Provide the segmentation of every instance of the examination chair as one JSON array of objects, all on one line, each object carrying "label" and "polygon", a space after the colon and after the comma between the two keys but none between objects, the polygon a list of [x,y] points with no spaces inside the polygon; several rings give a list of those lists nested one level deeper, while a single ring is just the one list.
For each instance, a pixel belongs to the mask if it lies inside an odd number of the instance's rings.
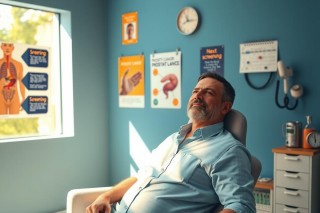
[{"label": "examination chair", "polygon": [[[111,188],[112,187],[101,187],[97,188],[74,189],[70,191],[67,196],[67,213],[84,213],[87,206],[91,204],[100,194]],[[226,116],[224,121],[225,129],[232,133],[234,137],[245,145],[246,145],[247,120],[244,115],[240,112],[234,109],[232,109]],[[256,157],[252,156],[252,175],[254,178],[255,184],[258,179],[262,168],[260,161]],[[213,210],[212,213],[216,213],[223,208],[222,204]]]}]

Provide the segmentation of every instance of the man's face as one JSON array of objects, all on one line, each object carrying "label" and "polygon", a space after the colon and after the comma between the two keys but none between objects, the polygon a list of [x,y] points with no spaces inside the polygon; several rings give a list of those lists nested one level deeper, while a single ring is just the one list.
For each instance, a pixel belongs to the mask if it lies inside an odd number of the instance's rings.
[{"label": "man's face", "polygon": [[211,124],[222,121],[224,116],[229,110],[231,106],[231,103],[222,101],[224,91],[224,87],[222,83],[212,78],[208,77],[199,81],[193,91],[188,104],[188,116],[191,121],[202,122],[207,124]]},{"label": "man's face", "polygon": [[134,34],[134,27],[132,25],[128,25],[127,30],[128,39],[132,39]]},{"label": "man's face", "polygon": [[1,48],[5,55],[11,55],[14,49],[14,47],[13,43],[2,43],[1,46]]}]

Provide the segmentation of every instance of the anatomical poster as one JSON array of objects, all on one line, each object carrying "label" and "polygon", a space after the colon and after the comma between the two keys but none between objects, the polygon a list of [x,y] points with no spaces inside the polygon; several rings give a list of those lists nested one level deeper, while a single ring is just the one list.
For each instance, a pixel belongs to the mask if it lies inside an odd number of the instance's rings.
[{"label": "anatomical poster", "polygon": [[144,55],[137,55],[133,56],[127,56],[119,57],[118,62],[118,69],[119,101],[119,107],[130,108],[144,108],[145,103],[144,98],[145,100],[144,87]]},{"label": "anatomical poster", "polygon": [[49,59],[50,53],[50,48],[7,42],[1,42],[0,61],[0,118],[26,118],[40,114],[49,114],[46,116],[50,116],[49,112],[49,103],[51,97],[49,84],[51,71]]},{"label": "anatomical poster", "polygon": [[176,51],[175,52],[159,53],[155,53],[150,55],[151,76],[151,108],[168,108],[177,109],[181,108],[181,51]]},{"label": "anatomical poster", "polygon": [[136,12],[130,12],[132,13],[127,13],[122,15],[122,44],[125,45],[134,44],[138,42],[138,13]]}]

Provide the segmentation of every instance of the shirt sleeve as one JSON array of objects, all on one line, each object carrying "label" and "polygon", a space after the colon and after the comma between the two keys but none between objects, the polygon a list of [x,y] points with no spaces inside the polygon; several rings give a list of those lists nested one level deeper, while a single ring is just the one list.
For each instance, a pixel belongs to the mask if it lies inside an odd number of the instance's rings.
[{"label": "shirt sleeve", "polygon": [[255,201],[253,195],[253,188],[254,180],[251,174],[251,156],[244,146],[240,145],[236,145],[227,150],[220,158],[215,164],[211,173],[212,177],[212,183],[217,195],[218,195],[221,204],[227,209],[231,209],[238,213],[255,213]]}]

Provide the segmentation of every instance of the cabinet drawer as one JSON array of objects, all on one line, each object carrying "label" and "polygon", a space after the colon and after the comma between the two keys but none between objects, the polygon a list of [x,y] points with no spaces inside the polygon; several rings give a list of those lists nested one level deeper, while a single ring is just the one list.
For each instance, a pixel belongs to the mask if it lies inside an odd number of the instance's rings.
[{"label": "cabinet drawer", "polygon": [[276,153],[276,165],[275,165],[277,170],[281,170],[298,172],[302,172],[309,173],[309,168],[310,164],[309,160],[310,158],[309,156],[297,155],[292,155],[282,154],[278,153],[277,155]]},{"label": "cabinet drawer", "polygon": [[276,203],[299,207],[306,208],[308,208],[308,191],[300,190],[293,190],[280,187],[276,187],[276,192],[275,190],[276,196]]},{"label": "cabinet drawer", "polygon": [[276,208],[274,209],[276,209],[275,213],[308,213],[308,209],[304,208],[289,206],[284,205],[280,204],[276,204]]},{"label": "cabinet drawer", "polygon": [[277,171],[276,172],[276,185],[279,186],[287,188],[300,189],[305,190],[309,190],[309,175],[308,173],[294,172],[295,173],[279,170]]}]

